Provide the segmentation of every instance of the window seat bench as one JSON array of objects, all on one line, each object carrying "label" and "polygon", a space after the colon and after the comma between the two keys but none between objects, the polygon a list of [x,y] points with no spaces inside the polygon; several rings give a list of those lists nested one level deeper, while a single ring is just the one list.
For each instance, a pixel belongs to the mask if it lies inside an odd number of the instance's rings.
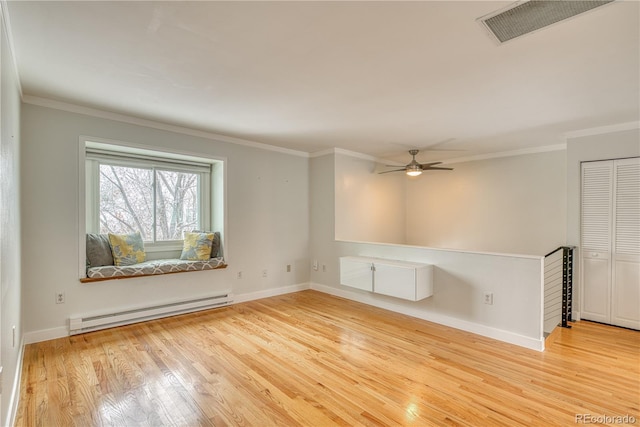
[{"label": "window seat bench", "polygon": [[202,261],[196,261],[176,259],[169,259],[151,260],[136,264],[125,266],[118,266],[110,265],[87,268],[87,278],[81,278],[80,282],[84,283],[98,281],[118,279],[165,274],[194,271],[202,271],[223,268],[227,267],[223,257],[217,257]]}]

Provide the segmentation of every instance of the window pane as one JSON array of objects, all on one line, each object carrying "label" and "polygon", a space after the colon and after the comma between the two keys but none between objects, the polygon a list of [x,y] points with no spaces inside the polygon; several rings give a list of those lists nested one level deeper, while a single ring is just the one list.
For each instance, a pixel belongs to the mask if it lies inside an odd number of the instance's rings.
[{"label": "window pane", "polygon": [[126,234],[140,231],[144,240],[153,240],[153,228],[152,171],[148,169],[115,166],[100,164],[100,233]]},{"label": "window pane", "polygon": [[156,241],[182,239],[184,231],[190,231],[195,228],[199,228],[198,184],[199,174],[192,173],[165,171],[156,170],[156,182]]}]

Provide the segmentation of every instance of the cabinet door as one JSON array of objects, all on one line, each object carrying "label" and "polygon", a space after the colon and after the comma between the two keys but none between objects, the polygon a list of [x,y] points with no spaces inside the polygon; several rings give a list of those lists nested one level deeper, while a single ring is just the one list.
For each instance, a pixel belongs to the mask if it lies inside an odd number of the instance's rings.
[{"label": "cabinet door", "polygon": [[342,257],[340,260],[340,282],[342,285],[364,290],[369,291],[373,291],[373,279],[372,262],[365,259],[361,259],[353,257]]},{"label": "cabinet door", "polygon": [[415,267],[409,267],[391,264],[381,263],[375,263],[374,286],[374,292],[376,293],[395,297],[415,301],[416,299],[416,271]]}]

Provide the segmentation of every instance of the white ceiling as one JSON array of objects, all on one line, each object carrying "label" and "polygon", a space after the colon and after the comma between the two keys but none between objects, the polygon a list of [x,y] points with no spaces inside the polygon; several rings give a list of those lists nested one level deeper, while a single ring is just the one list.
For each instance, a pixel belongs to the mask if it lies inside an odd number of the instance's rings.
[{"label": "white ceiling", "polygon": [[361,2],[137,2],[121,1],[99,2],[8,2],[8,13],[23,94],[76,104],[308,152],[334,147],[381,156],[413,146],[468,150],[430,153],[423,158],[434,159],[561,144],[563,132],[636,121],[640,118],[640,2],[619,1],[498,46],[475,20],[512,3],[489,1]]}]

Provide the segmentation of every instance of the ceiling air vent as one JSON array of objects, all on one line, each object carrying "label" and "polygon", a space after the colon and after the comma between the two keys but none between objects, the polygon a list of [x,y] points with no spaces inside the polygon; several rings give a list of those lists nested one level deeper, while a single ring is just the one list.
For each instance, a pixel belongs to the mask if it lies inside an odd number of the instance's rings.
[{"label": "ceiling air vent", "polygon": [[610,3],[615,0],[606,0],[602,1],[594,0],[532,0],[516,3],[505,10],[498,11],[478,19],[501,44],[507,41],[577,15],[603,5]]}]

